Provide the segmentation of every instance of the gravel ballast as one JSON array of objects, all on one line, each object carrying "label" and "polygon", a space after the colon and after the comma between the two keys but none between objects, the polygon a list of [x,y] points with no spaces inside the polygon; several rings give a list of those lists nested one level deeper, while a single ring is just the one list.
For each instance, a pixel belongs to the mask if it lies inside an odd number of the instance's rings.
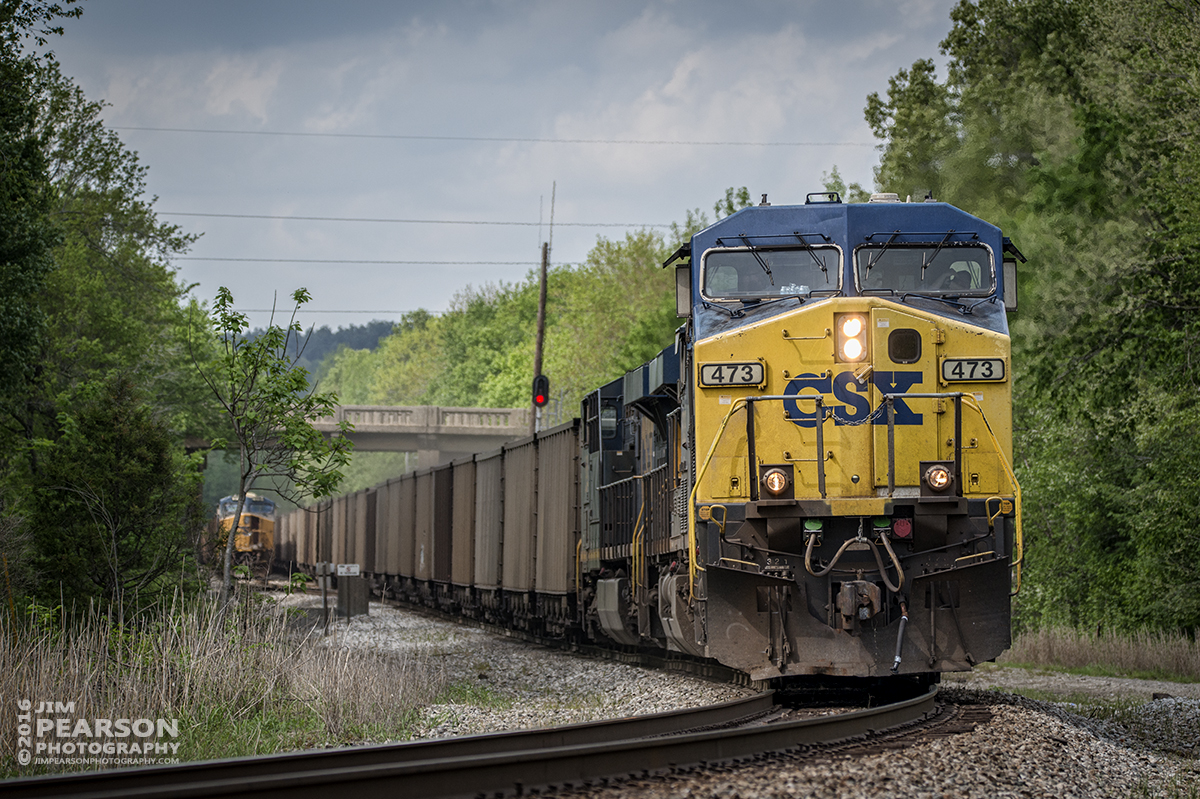
[{"label": "gravel ballast", "polygon": [[[1200,788],[1200,686],[1033,672],[989,665],[969,675],[948,675],[942,686],[946,700],[991,705],[993,719],[972,731],[924,741],[883,754],[779,757],[760,763],[719,770],[699,770],[662,779],[637,780],[566,793],[613,797],[875,797],[1196,796]],[[749,689],[578,656],[418,613],[372,603],[369,616],[339,622],[330,645],[426,655],[440,668],[454,698],[425,709],[413,734],[422,739],[580,722],[710,704],[746,695]],[[1006,691],[1033,689],[1046,696],[1092,697],[1112,709],[1102,721],[1088,705],[1032,700]]]},{"label": "gravel ballast", "polygon": [[639,667],[576,655],[415,612],[371,602],[370,615],[340,622],[330,637],[332,645],[423,655],[436,664],[455,699],[425,708],[413,737],[432,738],[560,725],[708,705],[749,695],[749,689]]}]

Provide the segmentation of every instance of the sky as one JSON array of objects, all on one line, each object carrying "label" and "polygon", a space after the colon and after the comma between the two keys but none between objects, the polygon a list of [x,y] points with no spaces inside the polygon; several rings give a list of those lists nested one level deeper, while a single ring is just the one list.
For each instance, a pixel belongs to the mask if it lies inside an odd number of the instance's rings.
[{"label": "sky", "polygon": [[313,293],[300,321],[333,328],[399,316],[418,307],[443,312],[465,288],[522,280],[537,266],[542,242],[551,239],[553,264],[580,264],[600,236],[616,240],[643,226],[662,231],[695,208],[708,213],[729,187],[743,187],[775,204],[802,203],[836,165],[844,179],[871,188],[879,151],[862,114],[869,93],[886,94],[888,78],[922,58],[934,58],[945,75],[938,45],[949,30],[953,0],[723,0],[626,2],[326,0],[86,0],[83,13],[51,45],[63,67],[90,99],[106,101],[105,121],[149,168],[147,186],[160,218],[201,237],[175,267],[198,299],[210,301],[226,285],[257,327],[300,286]]}]

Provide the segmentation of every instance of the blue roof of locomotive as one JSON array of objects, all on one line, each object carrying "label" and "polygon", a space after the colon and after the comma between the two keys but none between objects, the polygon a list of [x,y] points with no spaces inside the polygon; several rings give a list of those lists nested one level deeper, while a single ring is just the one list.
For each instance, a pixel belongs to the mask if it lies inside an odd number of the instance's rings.
[{"label": "blue roof of locomotive", "polygon": [[[749,244],[759,247],[796,245],[799,241],[795,233],[802,233],[809,244],[834,243],[843,251],[842,283],[844,296],[856,295],[853,250],[864,244],[882,244],[898,232],[895,244],[938,243],[953,231],[953,241],[977,240],[991,248],[996,262],[998,283],[995,303],[984,303],[966,317],[947,304],[915,297],[911,300],[924,310],[1007,333],[1007,322],[1003,307],[1003,282],[998,278],[1004,251],[1001,229],[954,206],[940,202],[836,203],[747,207],[695,234],[691,241],[693,306],[696,310],[697,333],[701,337],[740,326],[796,307],[773,303],[744,309],[743,316],[733,318],[725,311],[703,309],[699,292],[699,266],[704,252],[715,247],[740,247]],[[821,301],[814,297],[805,304]]]}]

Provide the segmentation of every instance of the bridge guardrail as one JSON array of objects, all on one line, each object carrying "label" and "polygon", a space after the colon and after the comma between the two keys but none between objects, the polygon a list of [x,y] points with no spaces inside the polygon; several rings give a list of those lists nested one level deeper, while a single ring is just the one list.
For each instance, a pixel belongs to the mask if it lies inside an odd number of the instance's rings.
[{"label": "bridge guardrail", "polygon": [[482,432],[511,435],[518,437],[528,430],[530,409],[468,408],[433,406],[387,406],[341,405],[335,414],[317,420],[314,426],[319,430],[332,432],[341,421],[350,421],[358,432],[400,432],[438,434],[477,433]]}]

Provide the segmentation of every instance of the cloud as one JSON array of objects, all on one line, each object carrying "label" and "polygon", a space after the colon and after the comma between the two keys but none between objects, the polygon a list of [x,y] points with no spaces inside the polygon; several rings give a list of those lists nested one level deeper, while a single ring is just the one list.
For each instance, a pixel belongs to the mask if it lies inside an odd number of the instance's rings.
[{"label": "cloud", "polygon": [[232,115],[239,108],[263,123],[267,118],[267,106],[278,85],[283,69],[282,59],[268,56],[265,64],[262,58],[232,57],[221,57],[213,64],[203,84],[207,92],[205,108],[208,113],[220,116]]},{"label": "cloud", "polygon": [[[861,111],[868,93],[885,90],[888,76],[935,51],[955,0],[725,1],[611,0],[603,4],[566,4],[543,0],[449,0],[438,5],[349,0],[334,13],[326,3],[255,0],[261,14],[243,19],[234,0],[187,4],[189,18],[162,10],[161,0],[125,0],[104,7],[105,27],[73,29],[58,49],[90,97],[113,103],[106,117],[112,125],[256,131],[584,139],[871,142]],[[148,178],[163,210],[343,217],[549,221],[551,184],[557,182],[554,261],[581,261],[598,234],[620,238],[624,229],[567,227],[566,222],[662,223],[680,219],[685,208],[710,207],[728,186],[745,186],[777,203],[800,201],[836,163],[845,179],[868,183],[876,155],[871,147],[696,147],[243,135],[122,131],[151,169]],[[522,261],[535,260],[546,231],[531,227],[418,225],[185,218],[190,230],[206,231],[194,255],[218,257]],[[463,284],[520,279],[526,266],[387,267],[187,261],[184,278],[201,282],[203,296],[226,284],[262,308],[274,289],[308,285],[327,307],[442,308]]]}]

